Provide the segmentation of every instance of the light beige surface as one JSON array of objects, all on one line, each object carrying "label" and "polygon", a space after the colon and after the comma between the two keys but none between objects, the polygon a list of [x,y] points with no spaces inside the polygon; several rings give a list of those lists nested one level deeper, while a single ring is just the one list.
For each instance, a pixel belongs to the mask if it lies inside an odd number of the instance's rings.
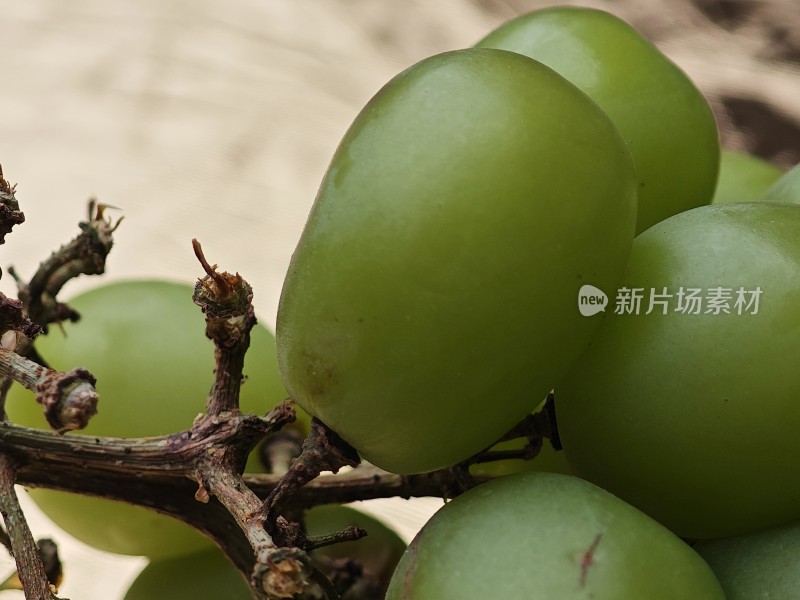
[{"label": "light beige surface", "polygon": [[160,275],[191,280],[199,273],[189,243],[192,237],[200,238],[210,259],[228,268],[237,269],[255,286],[257,310],[265,322],[273,323],[282,277],[325,167],[346,128],[364,102],[396,72],[431,53],[471,44],[487,29],[483,19],[465,2],[410,2],[404,11],[392,11],[386,2],[252,1],[106,2],[85,0],[70,3],[40,2],[10,4],[0,25],[0,67],[5,83],[0,99],[0,159],[10,179],[15,182],[29,222],[10,238],[3,257],[27,275],[53,244],[71,235],[89,194],[123,209],[126,221],[109,264],[109,277]]},{"label": "light beige surface", "polygon": [[[273,327],[282,278],[324,169],[345,129],[368,98],[394,74],[429,54],[470,45],[515,11],[553,3],[494,0],[492,13],[467,0],[230,0],[218,3],[212,0],[31,0],[4,3],[0,29],[0,160],[10,181],[19,183],[18,195],[28,219],[0,250],[0,265],[13,264],[27,277],[50,250],[73,235],[89,195],[122,209],[125,219],[109,262],[107,279],[159,276],[191,281],[200,274],[189,241],[197,236],[210,260],[229,270],[237,270],[255,287],[255,307],[262,321]],[[115,600],[143,563],[140,559],[113,560],[72,542],[31,510],[36,536],[52,535],[60,542],[67,575],[61,594],[74,600]],[[700,38],[701,52],[686,50],[697,42],[674,40],[667,49],[698,79],[706,78],[722,90],[748,72],[761,76],[761,89],[772,84],[776,74],[729,56],[740,49],[736,39]],[[409,538],[442,501],[393,501],[373,504]],[[656,14],[660,0],[640,2],[642,18]],[[69,285],[67,296],[97,282],[87,279]],[[14,286],[6,275],[0,288],[9,294]],[[785,90],[778,99],[796,98]],[[11,562],[0,556],[0,567]]]}]

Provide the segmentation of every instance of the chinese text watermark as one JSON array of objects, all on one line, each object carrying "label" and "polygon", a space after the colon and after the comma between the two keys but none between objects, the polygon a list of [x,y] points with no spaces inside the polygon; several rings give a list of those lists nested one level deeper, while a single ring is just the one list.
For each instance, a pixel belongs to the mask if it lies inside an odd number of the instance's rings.
[{"label": "chinese text watermark", "polygon": [[[614,305],[614,313],[620,315],[648,315],[652,313],[667,314],[671,312],[692,315],[708,314],[713,315],[758,315],[760,301],[763,291],[759,286],[754,288],[734,287],[711,287],[705,288],[680,286],[676,288],[666,288],[622,287],[617,290]],[[578,294],[578,309],[583,316],[591,316],[605,310],[609,303],[607,295],[599,289],[590,285],[583,285]]]}]

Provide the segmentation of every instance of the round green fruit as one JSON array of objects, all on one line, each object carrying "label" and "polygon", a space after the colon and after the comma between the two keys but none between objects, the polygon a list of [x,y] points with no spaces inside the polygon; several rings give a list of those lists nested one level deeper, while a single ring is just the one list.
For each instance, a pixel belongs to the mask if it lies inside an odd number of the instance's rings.
[{"label": "round green fruit", "polygon": [[187,555],[152,561],[144,569],[134,581],[125,596],[123,600],[251,600],[252,596],[243,576],[217,548]]},{"label": "round green fruit", "polygon": [[424,60],[395,77],[362,109],[334,156],[296,250],[283,287],[277,326],[279,366],[290,397],[341,435],[372,463],[398,473],[423,472],[450,465],[489,446],[539,404],[586,346],[600,319],[583,318],[576,307],[578,292],[586,284],[615,287],[624,269],[634,232],[636,182],[628,150],[608,117],[583,93],[552,70],[522,55],[484,48],[445,53]]},{"label": "round green fruit", "polygon": [[[532,12],[505,23],[478,43],[479,47],[498,48],[520,53],[535,59],[554,69],[590,96],[611,118],[628,144],[635,164],[639,180],[637,233],[674,214],[710,202],[715,189],[720,153],[717,127],[708,103],[688,77],[660,51],[623,20],[603,11],[578,7],[555,7]],[[537,94],[537,88],[531,88],[528,93]]]},{"label": "round green fruit", "polygon": [[507,600],[644,600],[722,600],[724,596],[711,570],[689,546],[649,517],[596,486],[574,477],[547,473],[521,473],[485,483],[456,498],[435,514],[412,542],[400,562],[390,584],[386,600],[435,600],[446,598],[473,600],[500,598]]},{"label": "round green fruit", "polygon": [[[214,346],[205,336],[205,322],[201,311],[192,301],[192,287],[185,284],[151,280],[107,284],[77,296],[69,304],[83,315],[79,324],[64,324],[66,335],[53,326],[49,334],[36,340],[35,348],[54,369],[67,370],[81,366],[95,374],[99,394],[98,413],[80,434],[127,437],[157,436],[188,429],[196,415],[202,412],[213,381]],[[32,489],[30,494],[40,507],[62,528],[84,542],[110,552],[158,557],[184,553],[210,546],[210,542],[190,527],[170,518],[137,506],[44,489]],[[246,358],[244,372],[247,377],[241,392],[242,411],[263,414],[286,398],[277,368],[275,341],[271,333],[258,324],[251,332],[251,346]],[[11,421],[27,426],[47,428],[41,406],[34,401],[32,394],[20,386],[15,386],[9,396],[8,410]],[[307,427],[309,418],[301,416],[298,426]]]},{"label": "round green fruit", "polygon": [[800,204],[800,165],[796,165],[778,179],[766,190],[761,198],[762,201],[771,202],[782,202],[787,203]]},{"label": "round green fruit", "polygon": [[770,163],[755,156],[726,150],[722,152],[721,156],[719,177],[714,197],[712,203],[717,204],[735,202],[757,201],[771,185],[782,176],[783,171]]},{"label": "round green fruit", "polygon": [[[559,433],[568,459],[576,474],[600,485],[659,520],[681,536],[692,539],[724,537],[800,519],[800,429],[798,357],[800,339],[800,206],[772,203],[736,203],[702,207],[670,218],[637,237],[616,303],[590,347],[555,391]],[[634,294],[643,297],[638,312],[632,299]]]},{"label": "round green fruit", "polygon": [[698,543],[694,548],[709,564],[721,583],[726,595],[727,600],[746,600],[767,599],[800,600],[800,568],[798,568],[798,556],[800,556],[800,524],[796,524],[767,530],[747,535]]}]

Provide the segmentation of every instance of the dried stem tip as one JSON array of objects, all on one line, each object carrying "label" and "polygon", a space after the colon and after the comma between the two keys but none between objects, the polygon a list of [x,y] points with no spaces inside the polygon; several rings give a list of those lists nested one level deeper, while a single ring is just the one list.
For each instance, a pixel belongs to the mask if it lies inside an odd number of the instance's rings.
[{"label": "dried stem tip", "polygon": [[56,301],[57,295],[67,282],[81,275],[98,275],[104,273],[106,259],[113,245],[113,234],[121,222],[121,218],[114,222],[106,218],[105,212],[110,206],[91,200],[89,204],[89,219],[78,224],[82,232],[68,243],[61,247],[40,264],[35,274],[28,284],[24,283],[14,271],[9,270],[17,282],[19,297],[24,304],[31,320],[44,327],[51,323],[66,320],[77,320],[78,314]]},{"label": "dried stem tip", "polygon": [[0,334],[12,330],[23,334],[27,337],[31,339],[35,338],[43,329],[24,315],[23,303],[19,300],[7,297],[0,292]]},{"label": "dried stem tip", "polygon": [[76,369],[65,373],[46,368],[5,348],[0,347],[0,374],[10,377],[37,394],[37,401],[43,405],[46,419],[51,426],[60,433],[84,428],[97,411],[98,395],[94,387],[95,379],[91,373],[84,369]]},{"label": "dried stem tip", "polygon": [[48,370],[45,380],[36,388],[37,394],[37,401],[43,405],[45,416],[50,426],[60,433],[86,428],[90,419],[97,413],[97,405],[99,398],[95,388],[95,379],[86,369],[75,369],[66,373]]},{"label": "dried stem tip", "polygon": [[195,288],[194,299],[195,303],[202,308],[204,312],[214,317],[228,317],[247,314],[252,297],[252,287],[237,273],[233,275],[226,272],[217,272],[217,265],[210,265],[204,256],[201,245],[197,240],[193,238],[192,242],[194,251],[207,276],[199,280]]},{"label": "dried stem tip", "polygon": [[233,275],[226,272],[218,273],[216,265],[210,265],[205,258],[200,243],[193,239],[192,244],[196,255],[207,275],[196,283],[193,298],[194,303],[198,305],[206,316],[207,325],[206,334],[219,348],[230,348],[243,343],[245,337],[256,322],[251,302],[253,295],[251,286],[237,273]]},{"label": "dried stem tip", "polygon": [[252,288],[239,274],[219,273],[214,265],[208,264],[198,240],[192,240],[194,251],[207,275],[198,281],[194,289],[193,300],[204,312],[206,323],[206,335],[215,344],[215,381],[206,403],[206,412],[210,415],[217,415],[226,411],[239,410],[239,390],[243,377],[244,357],[250,343],[250,332],[256,321],[252,303]]},{"label": "dried stem tip", "polygon": [[252,576],[253,581],[256,585],[256,589],[264,590],[273,598],[292,598],[306,590],[314,574],[314,570],[307,556],[297,548],[278,548],[273,551],[267,564],[257,563]]},{"label": "dried stem tip", "polygon": [[10,233],[13,227],[24,222],[25,217],[22,211],[20,211],[18,202],[15,197],[15,186],[13,186],[4,178],[1,165],[0,167],[0,244],[5,243],[5,236]]}]

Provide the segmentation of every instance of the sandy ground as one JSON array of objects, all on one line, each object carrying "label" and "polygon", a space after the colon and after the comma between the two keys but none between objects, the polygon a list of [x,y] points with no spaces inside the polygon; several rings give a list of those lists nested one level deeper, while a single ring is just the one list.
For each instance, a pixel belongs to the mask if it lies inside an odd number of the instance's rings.
[{"label": "sandy ground", "polygon": [[[109,262],[107,280],[157,275],[191,282],[201,273],[191,251],[190,238],[200,239],[210,260],[247,278],[256,290],[255,305],[261,320],[273,327],[282,279],[322,174],[341,136],[361,106],[394,74],[429,54],[470,45],[516,9],[496,1],[491,11],[464,0],[415,1],[231,0],[223,3],[210,0],[72,0],[34,0],[4,3],[0,29],[0,160],[8,178],[15,183],[28,222],[9,237],[0,261],[29,276],[51,249],[72,236],[90,195],[122,209],[125,219]],[[141,559],[117,559],[90,551],[57,531],[32,509],[30,513],[36,536],[53,535],[60,541],[67,574],[61,595],[76,600],[115,600],[144,563]],[[408,539],[442,501],[396,502],[375,505]],[[87,279],[71,283],[66,296],[97,282]],[[9,276],[0,285],[7,294],[14,290]],[[702,70],[694,60],[686,59],[689,70]]]}]

